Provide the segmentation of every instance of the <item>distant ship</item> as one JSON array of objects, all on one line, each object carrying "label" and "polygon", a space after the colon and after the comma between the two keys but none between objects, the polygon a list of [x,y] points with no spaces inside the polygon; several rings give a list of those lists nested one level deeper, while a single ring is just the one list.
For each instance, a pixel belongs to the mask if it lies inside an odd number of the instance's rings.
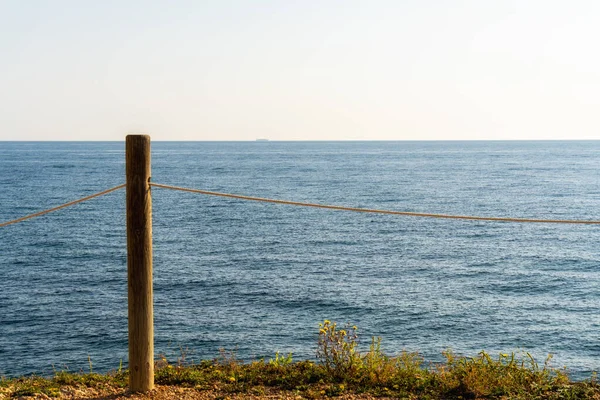
[{"label": "distant ship", "polygon": [[257,137],[256,142],[268,142],[269,140],[265,138],[258,138]]}]

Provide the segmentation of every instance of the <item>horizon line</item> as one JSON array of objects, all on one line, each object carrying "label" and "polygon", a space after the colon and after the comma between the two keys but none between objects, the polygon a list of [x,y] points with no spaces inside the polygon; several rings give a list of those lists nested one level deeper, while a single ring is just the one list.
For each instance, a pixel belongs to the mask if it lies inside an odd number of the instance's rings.
[{"label": "horizon line", "polygon": [[[283,140],[263,138],[251,140],[175,140],[153,139],[151,135],[152,142],[192,142],[237,143],[241,142],[254,143],[285,142],[547,142],[570,141],[574,142],[581,141],[600,141],[600,139],[330,139],[332,140],[322,139],[307,140],[299,139],[290,139]],[[88,142],[92,143],[97,142],[120,142],[125,140],[125,136],[122,140],[75,140],[59,139],[39,140],[35,139],[29,140],[18,140],[0,139],[0,142],[16,142],[25,143],[54,142]]]}]

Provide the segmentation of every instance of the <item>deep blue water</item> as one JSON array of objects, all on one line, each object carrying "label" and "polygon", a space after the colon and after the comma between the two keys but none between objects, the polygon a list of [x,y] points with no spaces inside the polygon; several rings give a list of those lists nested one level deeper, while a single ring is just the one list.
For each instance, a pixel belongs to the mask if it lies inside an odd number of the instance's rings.
[{"label": "deep blue water", "polygon": [[[318,323],[324,319],[357,324],[365,348],[373,335],[382,337],[385,352],[418,351],[429,360],[442,360],[441,352],[449,348],[460,354],[474,355],[483,349],[492,352],[529,351],[542,361],[548,353],[554,354],[553,366],[567,365],[573,377],[583,379],[600,368],[600,226],[524,224],[446,220],[342,212],[231,200],[154,188],[153,192],[154,244],[155,350],[174,360],[183,347],[191,360],[217,357],[219,348],[233,349],[245,360],[291,351],[296,359],[315,358]],[[231,142],[153,143],[153,182],[265,197],[406,211],[541,218],[600,219],[600,143],[596,142]],[[124,190],[26,222],[0,228],[0,375],[49,374],[53,369],[88,370],[88,355],[97,371],[117,369],[121,360],[127,363],[125,194]],[[124,183],[124,143],[0,142],[0,221],[6,221]]]}]

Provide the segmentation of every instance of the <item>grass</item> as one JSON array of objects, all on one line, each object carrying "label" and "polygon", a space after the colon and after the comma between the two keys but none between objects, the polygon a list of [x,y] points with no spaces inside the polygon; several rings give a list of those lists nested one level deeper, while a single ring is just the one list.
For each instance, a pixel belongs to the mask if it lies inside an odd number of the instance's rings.
[{"label": "grass", "polygon": [[[220,392],[224,395],[242,393],[257,395],[285,391],[307,398],[332,397],[349,393],[411,399],[600,399],[600,388],[595,375],[582,382],[570,381],[565,371],[549,367],[550,357],[540,366],[530,354],[502,354],[493,357],[483,351],[474,357],[459,357],[450,352],[444,353],[446,360],[442,363],[427,363],[416,353],[403,352],[396,356],[388,356],[381,351],[381,339],[372,338],[369,351],[361,353],[357,350],[358,329],[354,326],[339,327],[335,322],[325,321],[320,325],[316,361],[293,361],[292,354],[283,355],[278,353],[272,358],[245,363],[237,360],[234,353],[222,352],[219,358],[190,365],[183,361],[169,363],[164,357],[156,364],[155,383],[162,385],[173,385]],[[29,377],[0,380],[0,397],[16,397],[41,393],[55,398],[64,386],[101,388],[107,386],[123,388],[127,386],[128,374],[126,370],[105,374],[93,373],[90,366],[90,373],[57,372],[53,378]]]},{"label": "grass", "polygon": [[60,397],[60,387],[70,386],[79,387],[93,387],[100,388],[104,386],[117,387],[126,388],[128,381],[128,373],[126,372],[104,374],[90,373],[73,373],[65,371],[55,372],[55,375],[51,378],[46,378],[35,376],[23,377],[11,379],[4,378],[0,378],[0,400],[4,396],[10,398],[17,398],[23,396],[31,396],[37,394],[44,394],[50,397]]}]

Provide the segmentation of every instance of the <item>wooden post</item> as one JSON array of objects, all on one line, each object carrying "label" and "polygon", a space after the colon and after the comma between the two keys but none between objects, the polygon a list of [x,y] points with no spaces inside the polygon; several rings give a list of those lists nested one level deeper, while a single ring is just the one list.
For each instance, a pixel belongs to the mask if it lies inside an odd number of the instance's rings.
[{"label": "wooden post", "polygon": [[129,375],[129,384],[131,392],[146,392],[153,389],[154,383],[153,305],[152,272],[152,207],[150,185],[151,168],[150,139],[149,135],[127,135],[126,140],[126,203],[128,271]]}]

